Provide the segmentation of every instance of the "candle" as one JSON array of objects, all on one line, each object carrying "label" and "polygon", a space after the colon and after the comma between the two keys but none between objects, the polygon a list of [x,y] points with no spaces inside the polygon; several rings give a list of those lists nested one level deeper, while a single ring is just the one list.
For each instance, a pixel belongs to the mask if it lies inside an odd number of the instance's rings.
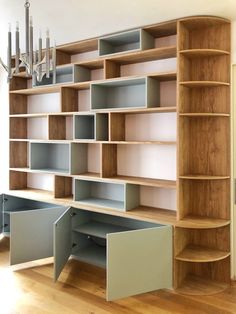
[{"label": "candle", "polygon": [[[38,58],[38,59],[39,64],[42,60],[42,40],[41,29],[39,32],[39,43]],[[39,81],[41,81],[42,70],[42,66],[40,64],[38,70],[39,76],[38,74],[39,78]]]},{"label": "candle", "polygon": [[31,15],[30,20],[30,46],[29,55],[30,71],[31,76],[33,73],[33,20]]},{"label": "candle", "polygon": [[16,43],[15,41],[16,48],[16,52],[15,67],[16,68],[15,73],[18,74],[19,72],[19,61],[20,55],[19,40],[19,22],[16,22],[16,30],[15,37]]},{"label": "candle", "polygon": [[55,42],[53,50],[53,57],[52,55],[53,63],[53,84],[56,84],[56,42]]},{"label": "candle", "polygon": [[47,29],[46,34],[46,78],[50,78],[50,44],[49,29]]},{"label": "candle", "polygon": [[26,0],[25,5],[25,29],[26,45],[26,52],[28,58],[29,55],[29,11],[30,3]]},{"label": "candle", "polygon": [[7,50],[8,54],[7,52],[8,60],[7,58],[8,64],[8,81],[12,76],[11,63],[12,49],[11,36],[12,38],[11,33],[11,24],[9,23],[8,39],[8,48]]}]

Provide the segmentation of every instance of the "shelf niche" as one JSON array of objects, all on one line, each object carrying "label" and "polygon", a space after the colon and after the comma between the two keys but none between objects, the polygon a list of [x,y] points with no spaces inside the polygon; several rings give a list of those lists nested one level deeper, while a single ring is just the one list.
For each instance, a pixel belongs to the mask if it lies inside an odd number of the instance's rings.
[{"label": "shelf niche", "polygon": [[87,175],[89,174],[95,176],[100,176],[101,171],[100,168],[100,144],[92,143],[72,143],[71,146],[71,174],[74,175]]},{"label": "shelf niche", "polygon": [[204,219],[204,218],[221,219],[230,220],[230,179],[218,180],[190,180],[180,179],[179,190],[179,218],[183,219],[189,216],[193,216]]},{"label": "shelf niche", "polygon": [[138,30],[133,30],[120,33],[106,36],[99,39],[99,56],[111,55],[113,54],[130,51],[141,50],[149,49],[154,48],[154,38],[147,32],[141,29],[136,29]]},{"label": "shelf niche", "polygon": [[91,83],[91,109],[114,109],[145,108],[160,107],[160,85],[158,81],[152,78],[148,77],[144,78],[131,79],[123,80],[118,80],[101,83]]},{"label": "shelf niche", "polygon": [[92,181],[75,179],[75,191],[74,200],[87,205],[99,207],[111,208],[115,210],[122,211],[126,211],[137,207],[139,200],[138,196],[139,194],[139,187],[136,185],[127,184],[123,183],[110,183],[99,181]]},{"label": "shelf niche", "polygon": [[39,170],[47,172],[55,172],[70,173],[70,144],[44,143],[30,143],[30,169],[35,170]]},{"label": "shelf niche", "polygon": [[181,156],[185,157],[180,159],[180,166],[179,168],[180,176],[191,175],[227,176],[230,176],[230,144],[228,140],[230,133],[229,121],[227,117],[180,117],[179,122]]}]

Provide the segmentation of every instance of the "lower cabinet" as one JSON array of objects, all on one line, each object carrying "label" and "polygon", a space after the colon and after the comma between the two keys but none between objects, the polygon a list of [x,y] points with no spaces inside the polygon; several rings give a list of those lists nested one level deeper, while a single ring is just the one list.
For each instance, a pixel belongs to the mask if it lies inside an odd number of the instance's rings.
[{"label": "lower cabinet", "polygon": [[110,215],[81,210],[76,208],[68,208],[54,224],[54,279],[57,280],[66,263],[71,255],[78,260],[106,268],[107,296],[108,301],[164,288],[172,288],[172,226],[163,225]]},{"label": "lower cabinet", "polygon": [[65,207],[43,202],[17,197],[10,195],[2,194],[0,197],[0,218],[1,233],[5,236],[10,236],[10,264],[13,265],[48,257],[53,256],[53,224],[67,208]]}]

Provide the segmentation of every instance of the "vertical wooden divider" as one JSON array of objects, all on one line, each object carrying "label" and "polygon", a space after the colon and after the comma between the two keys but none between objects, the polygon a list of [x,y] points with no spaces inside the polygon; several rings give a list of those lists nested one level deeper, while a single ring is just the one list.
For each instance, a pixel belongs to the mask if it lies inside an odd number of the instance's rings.
[{"label": "vertical wooden divider", "polygon": [[101,177],[104,178],[108,177],[106,178],[112,177],[117,175],[117,145],[115,144],[101,144]]},{"label": "vertical wooden divider", "polygon": [[78,110],[78,90],[66,87],[62,87],[60,91],[61,97],[61,112],[77,112]]},{"label": "vertical wooden divider", "polygon": [[125,141],[125,113],[109,113],[109,141]]},{"label": "vertical wooden divider", "polygon": [[109,79],[113,78],[120,77],[120,64],[116,62],[108,60],[104,60],[104,73],[105,79]]}]

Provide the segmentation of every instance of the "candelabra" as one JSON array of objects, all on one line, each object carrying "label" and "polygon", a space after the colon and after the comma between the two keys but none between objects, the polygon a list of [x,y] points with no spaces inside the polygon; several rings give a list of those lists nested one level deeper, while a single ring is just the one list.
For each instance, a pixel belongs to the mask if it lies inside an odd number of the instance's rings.
[{"label": "candelabra", "polygon": [[19,74],[21,68],[25,68],[25,76],[32,76],[33,80],[42,81],[43,77],[50,78],[51,72],[53,76],[53,83],[56,83],[56,45],[52,50],[52,57],[51,55],[50,40],[49,31],[47,28],[46,35],[46,47],[44,56],[43,57],[42,42],[42,36],[40,31],[38,42],[38,49],[33,50],[33,20],[29,14],[30,4],[28,0],[25,0],[25,53],[21,53],[20,48],[20,38],[19,23],[16,21],[15,41],[15,59],[14,66],[12,66],[12,38],[11,25],[9,24],[8,38],[7,57],[7,63],[6,65],[0,57],[0,63],[7,72],[8,74],[8,83],[12,78],[14,74]]}]

